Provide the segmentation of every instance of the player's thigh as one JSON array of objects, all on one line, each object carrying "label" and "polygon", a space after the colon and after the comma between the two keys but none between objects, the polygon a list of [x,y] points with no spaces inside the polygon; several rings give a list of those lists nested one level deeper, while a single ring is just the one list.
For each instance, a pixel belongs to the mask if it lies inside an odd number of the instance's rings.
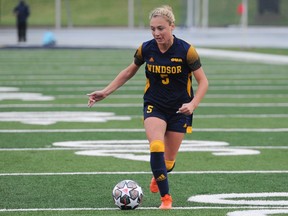
[{"label": "player's thigh", "polygon": [[165,159],[168,160],[173,161],[171,160],[176,160],[176,157],[181,144],[183,140],[185,134],[184,133],[169,131],[167,131],[165,135]]},{"label": "player's thigh", "polygon": [[147,138],[149,142],[153,141],[154,140],[160,140],[164,141],[164,137],[166,129],[166,125],[167,126],[165,121],[159,118],[155,117],[149,117],[144,120],[144,125],[146,133]]}]

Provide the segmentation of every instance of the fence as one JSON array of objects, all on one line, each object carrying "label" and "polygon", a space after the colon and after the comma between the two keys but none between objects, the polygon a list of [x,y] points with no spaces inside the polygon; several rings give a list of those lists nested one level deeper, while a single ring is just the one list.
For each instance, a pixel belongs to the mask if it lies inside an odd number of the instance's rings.
[{"label": "fence", "polygon": [[[46,26],[58,28],[65,27],[79,27],[88,26],[92,27],[113,26],[124,26],[132,28],[145,27],[149,26],[148,14],[154,8],[163,4],[162,0],[80,0],[26,0],[31,9],[31,16],[29,19],[29,26]],[[165,3],[172,6],[176,17],[176,25],[186,27],[223,27],[239,25],[250,26],[260,25],[263,26],[288,26],[288,0],[166,0]],[[0,27],[5,27],[14,26],[15,22],[15,18],[12,13],[12,9],[19,0],[0,0]]]}]

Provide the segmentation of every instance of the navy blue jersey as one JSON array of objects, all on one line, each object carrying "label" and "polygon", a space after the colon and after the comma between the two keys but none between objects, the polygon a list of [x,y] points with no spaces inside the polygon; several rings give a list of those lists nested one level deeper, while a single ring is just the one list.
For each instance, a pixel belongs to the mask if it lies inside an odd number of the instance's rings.
[{"label": "navy blue jersey", "polygon": [[145,69],[146,77],[146,84],[144,98],[144,104],[151,104],[166,112],[170,113],[175,112],[181,107],[183,103],[188,103],[193,99],[192,78],[192,72],[200,68],[201,64],[200,59],[194,47],[182,40],[177,38],[174,35],[174,41],[172,46],[163,54],[159,49],[157,43],[154,39],[143,43],[137,50],[134,56],[134,63],[139,66],[146,63]]}]

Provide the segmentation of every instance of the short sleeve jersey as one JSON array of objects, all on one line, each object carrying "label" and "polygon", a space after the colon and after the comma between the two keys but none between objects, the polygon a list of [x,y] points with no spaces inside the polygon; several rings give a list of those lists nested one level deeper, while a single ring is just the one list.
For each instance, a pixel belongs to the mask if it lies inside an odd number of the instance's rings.
[{"label": "short sleeve jersey", "polygon": [[139,66],[146,63],[145,69],[146,79],[146,83],[144,97],[144,104],[150,103],[150,104],[155,106],[168,112],[176,112],[181,107],[183,103],[188,103],[193,99],[192,76],[192,72],[200,68],[201,64],[200,59],[194,47],[188,43],[174,36],[174,41],[171,47],[163,54],[159,49],[157,43],[154,39],[143,43],[137,50],[134,56],[134,63]]}]

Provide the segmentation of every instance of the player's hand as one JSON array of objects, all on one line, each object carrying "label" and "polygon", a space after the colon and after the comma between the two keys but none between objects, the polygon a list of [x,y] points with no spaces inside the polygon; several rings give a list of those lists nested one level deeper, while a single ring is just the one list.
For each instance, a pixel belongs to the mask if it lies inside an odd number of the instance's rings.
[{"label": "player's hand", "polygon": [[194,111],[196,107],[195,107],[193,103],[189,102],[191,103],[185,103],[181,106],[177,112],[178,113],[180,113],[186,115],[191,115]]},{"label": "player's hand", "polygon": [[101,91],[95,91],[86,95],[89,97],[88,102],[88,107],[92,107],[95,103],[105,98],[106,97],[104,93]]}]

